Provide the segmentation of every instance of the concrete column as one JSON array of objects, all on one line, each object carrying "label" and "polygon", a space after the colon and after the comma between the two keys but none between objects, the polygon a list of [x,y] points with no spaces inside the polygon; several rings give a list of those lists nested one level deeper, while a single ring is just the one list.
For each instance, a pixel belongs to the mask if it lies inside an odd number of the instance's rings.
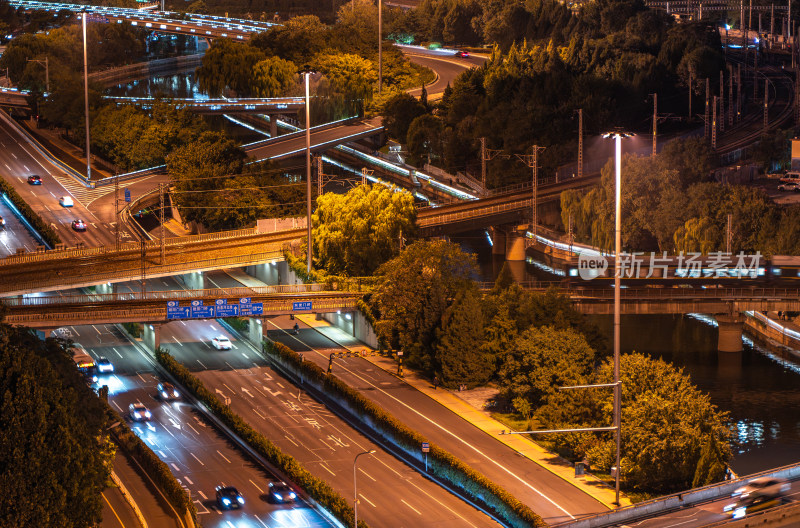
[{"label": "concrete column", "polygon": [[513,232],[506,236],[506,261],[525,261],[526,256],[525,251],[525,238],[523,233]]},{"label": "concrete column", "polygon": [[193,272],[186,274],[180,276],[187,288],[195,290],[201,290],[207,288],[206,284],[205,277],[202,271]]},{"label": "concrete column", "polygon": [[743,318],[739,313],[732,315],[715,315],[717,321],[719,330],[718,345],[719,352],[741,352],[743,349],[742,340]]},{"label": "concrete column", "polygon": [[265,337],[267,325],[263,319],[258,317],[248,317],[248,329],[246,335],[249,341],[260,350],[262,345],[263,338]]},{"label": "concrete column", "polygon": [[95,292],[98,294],[104,294],[113,293],[115,289],[113,284],[105,283],[104,284],[100,284],[95,286]]},{"label": "concrete column", "polygon": [[492,254],[501,255],[505,255],[506,251],[506,234],[495,226],[492,230]]},{"label": "concrete column", "polygon": [[160,346],[160,334],[161,324],[148,324],[143,324],[142,343],[150,352],[155,353],[156,349]]},{"label": "concrete column", "polygon": [[275,115],[271,115],[269,116],[270,128],[270,137],[273,138],[277,137],[279,134],[277,124],[277,116]]}]

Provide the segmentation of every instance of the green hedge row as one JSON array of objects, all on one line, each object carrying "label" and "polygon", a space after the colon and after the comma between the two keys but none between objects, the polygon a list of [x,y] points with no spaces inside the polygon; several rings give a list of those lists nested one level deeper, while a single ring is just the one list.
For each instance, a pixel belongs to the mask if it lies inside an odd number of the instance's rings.
[{"label": "green hedge row", "polygon": [[0,191],[6,195],[19,211],[31,225],[41,236],[52,249],[58,244],[62,243],[60,238],[54,229],[41,218],[23,199],[11,185],[4,179],[0,176]]},{"label": "green hedge row", "polygon": [[[327,392],[346,401],[354,411],[361,414],[366,424],[375,429],[377,433],[391,439],[402,448],[411,453],[419,453],[420,445],[428,440],[398,420],[374,403],[333,375],[329,375],[321,368],[312,362],[302,360],[298,354],[282,344],[264,340],[264,353],[274,355],[284,364],[301,373],[307,381],[316,382]],[[508,492],[442,448],[430,443],[428,465],[430,474],[448,481],[465,492],[471,498],[484,505],[511,526],[524,526],[543,527],[547,526],[542,518]]]},{"label": "green hedge row", "polygon": [[178,513],[182,516],[188,511],[197,527],[197,512],[190,497],[177,481],[167,465],[145,444],[143,440],[130,429],[126,422],[110,405],[106,404],[111,423],[115,421],[120,424],[110,430],[117,444],[131,456],[136,459],[161,490]]},{"label": "green hedge row", "polygon": [[371,291],[380,279],[376,277],[352,277],[341,275],[331,275],[323,270],[316,270],[312,269],[310,275],[307,271],[307,262],[295,256],[289,251],[284,251],[284,256],[289,268],[305,283],[315,283],[324,284],[329,287],[338,291]]},{"label": "green hedge row", "polygon": [[[274,444],[260,433],[256,431],[238,415],[220,401],[216,395],[207,389],[201,381],[163,349],[159,348],[155,355],[160,364],[176,378],[180,384],[200,400],[227,426],[245,442],[299,486],[312,498],[331,513],[346,526],[353,528],[354,513],[350,504],[327,483],[311,474],[293,457],[285,454]],[[369,528],[365,522],[359,521],[358,528]]]}]

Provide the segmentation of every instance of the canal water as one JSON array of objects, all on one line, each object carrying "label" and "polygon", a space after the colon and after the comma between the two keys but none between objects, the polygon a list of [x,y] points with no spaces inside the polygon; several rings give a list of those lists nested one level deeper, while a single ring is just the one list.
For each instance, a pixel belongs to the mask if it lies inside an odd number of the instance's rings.
[{"label": "canal water", "polygon": [[[717,327],[712,318],[698,314],[683,315],[634,315],[621,317],[621,353],[634,351],[667,361],[684,371],[698,388],[709,395],[711,402],[721,410],[728,412],[732,434],[732,469],[738,474],[744,475],[800,461],[800,366],[780,357],[746,337],[742,353],[721,353],[717,351]],[[477,231],[455,239],[465,249],[476,253],[484,280],[493,281],[503,264],[503,257],[493,256],[486,232]],[[558,276],[548,273],[543,262],[531,262],[531,254],[522,272],[524,280],[560,280]],[[613,319],[610,315],[592,318],[607,338],[609,345],[613,344]]]}]

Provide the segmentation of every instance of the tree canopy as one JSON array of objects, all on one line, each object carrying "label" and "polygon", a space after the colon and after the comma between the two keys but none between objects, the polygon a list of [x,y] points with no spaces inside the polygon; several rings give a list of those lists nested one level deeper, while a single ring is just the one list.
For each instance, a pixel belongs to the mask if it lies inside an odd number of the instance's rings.
[{"label": "tree canopy", "polygon": [[411,237],[415,231],[416,212],[412,195],[397,188],[380,185],[359,185],[345,194],[325,193],[317,198],[317,208],[312,217],[314,249],[313,254],[317,266],[332,274],[343,274],[353,276],[370,276],[380,265],[399,254],[401,236]]},{"label": "tree canopy", "polygon": [[[96,397],[87,397],[64,380],[46,358],[51,357],[56,364],[70,361],[65,350],[53,340],[43,343],[27,329],[1,325],[0,330],[0,393],[3,399],[0,408],[0,478],[0,525],[23,528],[49,526],[76,528],[97,526],[101,518],[102,506],[100,494],[109,476],[109,453],[103,446],[105,416]],[[71,375],[77,376],[73,365]]]}]

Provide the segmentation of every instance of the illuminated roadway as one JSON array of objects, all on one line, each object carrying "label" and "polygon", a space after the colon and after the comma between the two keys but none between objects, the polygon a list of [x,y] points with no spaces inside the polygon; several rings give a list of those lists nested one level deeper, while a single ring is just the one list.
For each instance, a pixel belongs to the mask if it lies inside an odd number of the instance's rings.
[{"label": "illuminated roadway", "polygon": [[[185,320],[163,325],[161,332],[162,345],[203,380],[207,387],[221,397],[229,399],[231,407],[252,426],[267,436],[285,452],[295,457],[310,471],[330,484],[345,497],[352,497],[352,467],[354,455],[374,448],[379,452],[371,458],[359,460],[359,516],[372,526],[426,526],[481,527],[497,525],[491,518],[427,479],[358,432],[316,400],[274,372],[249,344],[238,340],[215,320]],[[204,526],[228,526],[224,523],[231,519],[238,528],[236,513],[217,514],[205,496],[213,495],[214,486],[222,481],[237,486],[248,501],[243,511],[249,516],[256,515],[263,521],[265,508],[278,522],[268,526],[319,526],[276,517],[276,510],[285,516],[299,514],[290,505],[270,509],[257,498],[269,478],[241,457],[192,407],[185,403],[162,403],[154,398],[157,376],[149,360],[112,325],[91,325],[67,328],[74,340],[85,346],[95,357],[105,355],[115,364],[116,374],[105,378],[110,387],[110,400],[117,410],[125,410],[130,402],[142,401],[154,414],[152,426],[134,424],[135,429],[170,467],[184,486],[189,488],[198,510],[211,512],[200,517]],[[219,288],[241,286],[222,271],[209,273],[206,279]],[[220,352],[210,345],[210,339],[220,334],[229,336],[234,349]],[[173,289],[181,285],[172,279],[162,279],[150,287]],[[135,283],[122,285],[124,289],[139,289]],[[291,324],[286,316],[279,321],[288,328]]]}]

